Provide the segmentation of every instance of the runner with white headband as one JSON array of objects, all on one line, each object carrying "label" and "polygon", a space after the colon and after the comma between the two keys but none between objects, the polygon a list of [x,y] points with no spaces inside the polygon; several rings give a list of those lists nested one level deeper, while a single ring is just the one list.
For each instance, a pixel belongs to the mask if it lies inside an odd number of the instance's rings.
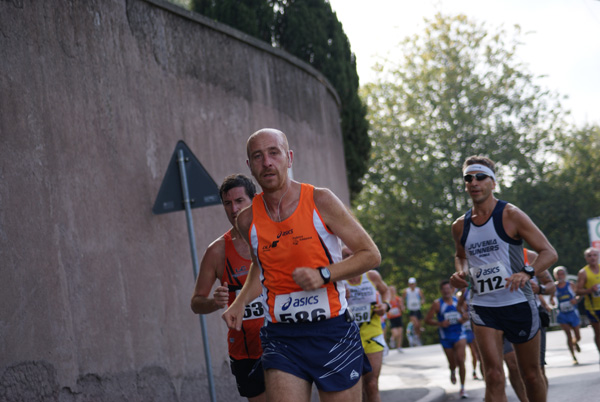
[{"label": "runner with white headband", "polygon": [[497,182],[494,172],[488,167],[484,165],[480,164],[474,164],[467,166],[464,170],[463,175],[466,176],[471,173],[476,172],[482,172],[493,179],[494,182]]},{"label": "runner with white headband", "polygon": [[[471,198],[473,207],[453,223],[452,232],[456,249],[455,262],[456,272],[450,279],[452,286],[461,289],[471,284],[472,294],[469,313],[482,358],[486,385],[485,401],[506,401],[502,350],[503,336],[513,343],[530,402],[546,401],[546,390],[540,366],[540,320],[529,280],[536,274],[540,274],[557,260],[557,253],[544,235],[524,212],[515,206],[495,198],[493,192],[497,187],[494,162],[485,157],[473,156],[464,161],[463,170],[466,189]],[[530,266],[524,263],[523,239],[539,254]]]}]

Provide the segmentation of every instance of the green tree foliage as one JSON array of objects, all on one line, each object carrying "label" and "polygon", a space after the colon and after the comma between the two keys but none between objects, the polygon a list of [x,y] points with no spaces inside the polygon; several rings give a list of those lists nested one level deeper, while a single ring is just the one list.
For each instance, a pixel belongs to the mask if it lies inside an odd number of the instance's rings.
[{"label": "green tree foliage", "polygon": [[302,0],[289,2],[281,19],[278,41],[282,48],[311,64],[325,75],[336,89],[342,101],[342,132],[344,136],[344,146],[349,184],[352,197],[361,190],[361,179],[366,171],[371,144],[368,135],[368,126],[366,118],[366,109],[359,96],[359,80],[356,69],[356,61],[342,26],[328,3],[322,0]]},{"label": "green tree foliage", "polygon": [[600,126],[591,126],[575,130],[562,138],[556,152],[559,158],[555,168],[544,175],[544,180],[529,183],[526,179],[517,181],[507,191],[510,198],[519,199],[519,204],[542,229],[559,254],[558,265],[566,266],[570,274],[577,274],[578,270],[586,264],[582,252],[589,247],[589,239],[587,229],[587,219],[600,215]]},{"label": "green tree foliage", "polygon": [[250,35],[265,41],[271,44],[272,28],[274,20],[273,7],[273,1],[259,0],[192,0],[191,5],[192,9],[208,17],[236,28]]},{"label": "green tree foliage", "polygon": [[407,39],[402,43],[403,59],[392,65],[380,68],[379,81],[364,88],[373,147],[370,167],[364,179],[364,189],[354,203],[356,215],[374,238],[382,254],[381,274],[390,282],[404,284],[409,276],[415,276],[428,294],[438,295],[439,281],[454,272],[454,246],[450,231],[451,222],[464,213],[469,206],[462,179],[462,163],[466,157],[476,154],[488,156],[498,163],[499,183],[504,187],[521,178],[539,181],[548,169],[546,158],[561,127],[561,109],[556,96],[541,89],[515,55],[518,45],[518,29],[511,38],[504,29],[490,35],[481,25],[469,21],[463,16],[448,17],[439,14],[428,21],[424,33]]},{"label": "green tree foliage", "polygon": [[362,188],[361,179],[366,172],[371,146],[368,135],[368,124],[366,118],[366,108],[359,96],[359,81],[356,69],[356,60],[342,26],[326,0],[192,0],[192,9],[214,19],[229,25],[283,49],[315,67],[331,82],[341,99],[341,124],[344,143],[347,173],[351,196],[354,197]]}]

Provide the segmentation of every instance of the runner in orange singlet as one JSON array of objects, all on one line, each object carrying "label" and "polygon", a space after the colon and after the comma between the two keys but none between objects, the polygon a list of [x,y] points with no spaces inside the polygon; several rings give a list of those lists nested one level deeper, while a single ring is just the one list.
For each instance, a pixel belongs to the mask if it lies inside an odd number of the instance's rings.
[{"label": "runner in orange singlet", "polygon": [[[361,376],[368,365],[361,343],[358,327],[348,312],[342,280],[359,275],[378,266],[381,259],[377,248],[370,237],[337,197],[329,190],[294,181],[287,175],[294,159],[286,137],[280,130],[262,129],[251,135],[247,143],[248,166],[264,192],[255,198],[252,208],[247,208],[238,215],[237,224],[239,231],[251,246],[252,263],[247,281],[237,299],[222,316],[230,328],[240,329],[245,306],[262,293],[267,322],[261,331],[261,339],[264,351],[262,358],[268,401],[273,402],[309,401],[311,397],[311,384],[316,383],[321,401],[361,401]],[[355,252],[352,257],[342,260],[340,240]]]},{"label": "runner in orange singlet", "polygon": [[[246,280],[250,266],[250,252],[246,243],[240,236],[236,228],[232,228],[209,246],[204,254],[191,303],[192,310],[198,314],[208,314],[232,304]],[[261,402],[266,400],[264,378],[259,362],[262,353],[259,332],[264,323],[264,310],[260,300],[255,300],[245,306],[242,331],[228,330],[228,347],[232,372],[236,378],[239,394],[252,402]],[[236,216],[242,209],[251,205],[255,192],[255,187],[250,178],[239,174],[228,176],[220,187],[220,194],[225,211],[230,222],[234,225]],[[212,297],[208,297],[217,278],[221,283],[214,292]],[[258,370],[252,371],[256,365]]]},{"label": "runner in orange singlet", "polygon": [[390,298],[389,302],[391,306],[391,308],[387,314],[387,318],[389,319],[390,323],[391,333],[391,337],[394,341],[395,346],[397,351],[401,353],[402,349],[403,335],[402,314],[405,309],[403,300],[397,293],[397,288],[394,286],[389,286]]}]

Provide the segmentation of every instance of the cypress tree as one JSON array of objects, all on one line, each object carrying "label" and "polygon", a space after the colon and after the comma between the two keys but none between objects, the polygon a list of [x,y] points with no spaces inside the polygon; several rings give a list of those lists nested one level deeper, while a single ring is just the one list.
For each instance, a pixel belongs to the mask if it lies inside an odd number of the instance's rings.
[{"label": "cypress tree", "polygon": [[292,54],[316,68],[331,82],[341,99],[341,122],[348,180],[351,198],[355,197],[360,191],[362,187],[361,179],[366,172],[371,146],[368,134],[368,123],[366,117],[366,108],[358,95],[359,85],[355,56],[351,51],[350,44],[341,24],[327,1],[323,0],[193,0],[192,7],[195,11],[263,40]]}]

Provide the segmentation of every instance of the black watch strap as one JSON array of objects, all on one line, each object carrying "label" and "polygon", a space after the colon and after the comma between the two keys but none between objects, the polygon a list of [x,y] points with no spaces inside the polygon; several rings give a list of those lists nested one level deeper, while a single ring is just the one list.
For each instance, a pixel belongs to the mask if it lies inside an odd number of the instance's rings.
[{"label": "black watch strap", "polygon": [[321,276],[324,281],[324,284],[326,284],[330,282],[331,278],[331,274],[328,268],[326,267],[319,267],[318,270]]},{"label": "black watch strap", "polygon": [[522,268],[521,272],[527,273],[530,277],[531,278],[533,278],[535,275],[535,271],[533,267],[528,265],[526,265]]}]

